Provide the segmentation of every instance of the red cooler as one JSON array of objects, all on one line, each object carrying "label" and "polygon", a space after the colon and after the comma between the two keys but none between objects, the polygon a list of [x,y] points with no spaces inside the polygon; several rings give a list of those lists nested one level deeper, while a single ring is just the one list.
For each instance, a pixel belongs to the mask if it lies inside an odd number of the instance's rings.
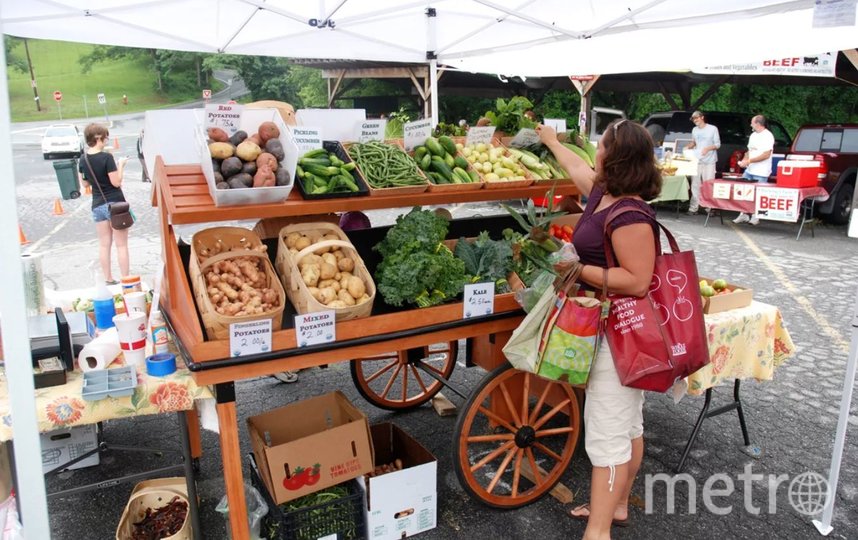
[{"label": "red cooler", "polygon": [[777,172],[777,186],[794,188],[813,187],[817,186],[819,181],[819,174],[821,170],[819,161],[805,160],[782,160],[778,163]]}]

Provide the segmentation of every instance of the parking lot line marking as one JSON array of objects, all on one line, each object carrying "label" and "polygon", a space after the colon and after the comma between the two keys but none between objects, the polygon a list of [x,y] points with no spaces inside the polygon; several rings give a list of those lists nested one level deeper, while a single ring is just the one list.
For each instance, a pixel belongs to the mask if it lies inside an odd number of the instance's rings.
[{"label": "parking lot line marking", "polygon": [[64,228],[71,220],[69,218],[90,207],[85,204],[80,206],[52,229],[49,233],[38,240],[28,248],[27,253],[33,253],[37,251],[37,249],[54,235]]},{"label": "parking lot line marking", "polygon": [[785,289],[793,295],[795,299],[802,308],[833,341],[847,356],[849,352],[849,344],[835,328],[831,326],[825,317],[816,311],[811,303],[790,280],[784,272],[773,263],[770,259],[749,236],[735,226],[731,224],[731,226],[737,234],[746,244],[762,263],[773,273],[775,277]]}]

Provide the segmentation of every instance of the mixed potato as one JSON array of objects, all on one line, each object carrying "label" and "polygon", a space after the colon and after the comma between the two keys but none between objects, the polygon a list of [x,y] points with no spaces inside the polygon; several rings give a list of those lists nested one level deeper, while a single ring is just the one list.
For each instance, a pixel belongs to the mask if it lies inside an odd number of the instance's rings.
[{"label": "mixed potato", "polygon": [[[345,308],[362,304],[370,299],[367,290],[367,285],[362,278],[355,274],[356,260],[339,248],[321,247],[295,261],[302,280],[315,300],[329,308]],[[300,252],[314,244],[328,240],[340,240],[336,234],[329,233],[319,237],[317,243],[308,235],[293,231],[284,237],[284,243],[294,259]]]}]

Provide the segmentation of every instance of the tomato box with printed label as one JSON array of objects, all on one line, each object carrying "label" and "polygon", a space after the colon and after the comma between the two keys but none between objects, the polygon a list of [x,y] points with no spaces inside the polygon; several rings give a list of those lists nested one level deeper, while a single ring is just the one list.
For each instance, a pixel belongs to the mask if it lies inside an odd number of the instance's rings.
[{"label": "tomato box with printed label", "polygon": [[280,504],[362,475],[373,470],[373,453],[367,419],[341,392],[337,391],[301,401],[248,418],[247,422],[251,441],[262,479],[276,503]]}]

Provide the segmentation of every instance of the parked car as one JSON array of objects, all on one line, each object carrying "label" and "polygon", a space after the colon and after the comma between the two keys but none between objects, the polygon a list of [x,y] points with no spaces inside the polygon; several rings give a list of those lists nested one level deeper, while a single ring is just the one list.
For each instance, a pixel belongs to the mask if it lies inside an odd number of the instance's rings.
[{"label": "parked car", "polygon": [[858,124],[812,124],[800,127],[787,156],[787,160],[810,160],[817,164],[816,176],[819,184],[829,193],[829,199],[817,207],[821,217],[835,224],[848,224],[852,206],[858,168]]},{"label": "parked car", "polygon": [[81,135],[77,127],[71,124],[56,124],[48,127],[43,136],[41,146],[44,159],[50,159],[63,156],[79,158],[83,150],[83,145]]},{"label": "parked car", "polygon": [[[751,132],[750,121],[754,114],[716,111],[709,112],[703,111],[707,122],[718,128],[721,141],[716,168],[716,174],[721,175],[725,173],[741,174],[742,170],[738,166],[738,162],[747,149],[748,138]],[[669,111],[653,113],[644,120],[643,125],[652,133],[663,133],[663,143],[668,144],[678,144],[682,146],[691,140],[691,133],[694,126],[690,119],[692,111]],[[774,157],[776,161],[784,157],[792,141],[787,131],[779,122],[768,119],[768,127],[775,139]]]}]

